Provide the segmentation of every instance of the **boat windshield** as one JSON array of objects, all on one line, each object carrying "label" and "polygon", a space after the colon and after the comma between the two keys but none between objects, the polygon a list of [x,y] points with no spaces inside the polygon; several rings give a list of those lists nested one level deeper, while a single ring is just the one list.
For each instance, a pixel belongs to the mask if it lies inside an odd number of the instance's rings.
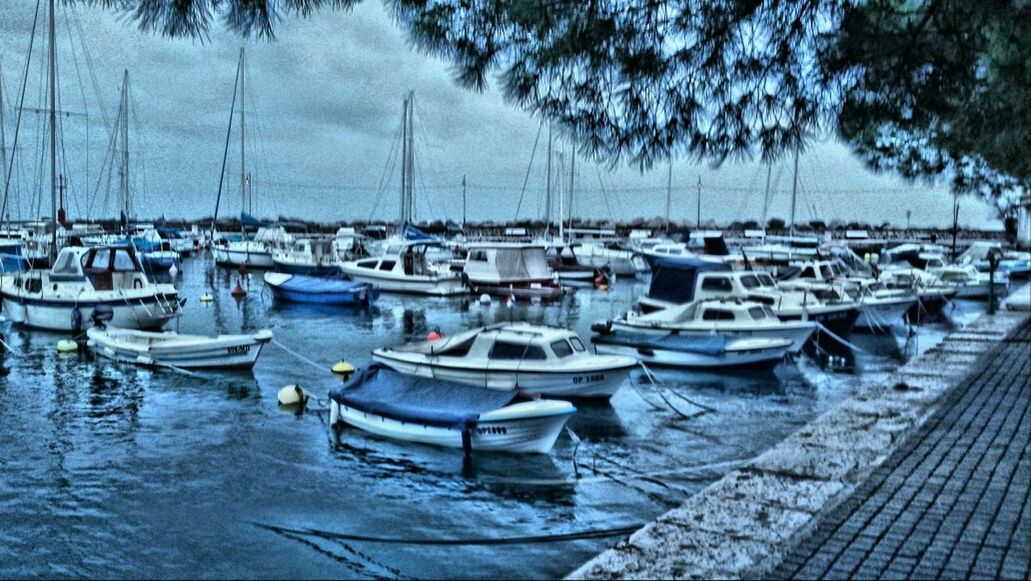
[{"label": "boat windshield", "polygon": [[746,275],[741,277],[741,282],[745,289],[751,289],[761,286],[759,278],[754,275]]}]

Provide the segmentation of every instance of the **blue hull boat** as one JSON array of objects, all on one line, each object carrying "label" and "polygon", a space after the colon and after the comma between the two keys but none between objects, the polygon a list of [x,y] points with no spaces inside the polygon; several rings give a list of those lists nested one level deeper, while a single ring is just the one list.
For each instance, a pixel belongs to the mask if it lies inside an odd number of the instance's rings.
[{"label": "blue hull boat", "polygon": [[325,278],[276,272],[267,272],[263,278],[277,299],[293,302],[314,304],[360,306],[370,305],[379,297],[378,289],[366,283],[361,283],[340,278]]}]

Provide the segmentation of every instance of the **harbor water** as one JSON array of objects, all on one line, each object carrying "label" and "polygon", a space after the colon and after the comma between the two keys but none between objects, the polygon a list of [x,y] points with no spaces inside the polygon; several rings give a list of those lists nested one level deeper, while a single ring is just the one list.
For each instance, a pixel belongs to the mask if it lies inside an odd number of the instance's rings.
[{"label": "harbor water", "polygon": [[[639,526],[676,505],[745,460],[759,454],[820,413],[939,341],[953,326],[970,319],[984,305],[957,302],[945,320],[886,335],[854,334],[855,351],[846,371],[829,370],[806,358],[784,363],[771,372],[711,373],[656,369],[654,384],[639,370],[609,402],[576,402],[578,412],[550,455],[476,454],[466,463],[461,452],[383,440],[346,428],[336,439],[326,427],[325,394],[340,381],[327,371],[338,360],[364,366],[373,348],[422,339],[436,327],[448,335],[469,327],[514,319],[570,328],[589,338],[591,324],[620,314],[647,288],[645,282],[620,280],[607,292],[584,289],[556,304],[480,304],[476,297],[430,298],[384,294],[370,310],[276,304],[256,273],[245,282],[250,294],[239,303],[229,295],[239,276],[234,270],[216,268],[204,253],[185,262],[175,281],[187,302],[182,319],[168,328],[210,334],[273,329],[275,337],[252,372],[183,373],[135,367],[93,357],[88,351],[57,353],[55,343],[66,336],[16,328],[6,336],[0,389],[0,577],[476,577],[513,578],[562,576],[620,538],[605,532]],[[276,392],[296,382],[321,400],[299,414],[278,408]],[[216,299],[208,305],[197,299],[208,291]]]}]

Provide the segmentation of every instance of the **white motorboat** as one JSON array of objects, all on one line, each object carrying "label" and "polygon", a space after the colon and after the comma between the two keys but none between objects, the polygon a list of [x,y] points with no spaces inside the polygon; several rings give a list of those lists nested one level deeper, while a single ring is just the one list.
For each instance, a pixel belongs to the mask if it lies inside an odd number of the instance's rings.
[{"label": "white motorboat", "polygon": [[1,278],[0,289],[3,299],[3,310],[15,323],[57,331],[79,331],[87,327],[95,310],[110,311],[112,316],[110,323],[117,327],[137,329],[159,329],[178,313],[181,308],[174,285],[153,283],[148,278],[132,246],[100,246],[91,248],[68,247],[61,250],[52,269],[48,271],[35,270]]},{"label": "white motorboat", "polygon": [[622,277],[634,277],[643,272],[647,272],[649,265],[634,251],[624,247],[617,242],[613,241],[608,243],[592,242],[586,242],[574,246],[579,264],[598,269],[607,268],[616,275]]},{"label": "white motorboat", "polygon": [[225,266],[270,269],[274,267],[272,253],[274,249],[285,247],[293,242],[293,237],[281,227],[259,228],[253,240],[226,241],[222,240],[212,246],[212,253],[217,263]]},{"label": "white motorboat", "polygon": [[272,261],[277,272],[310,276],[330,276],[339,273],[339,262],[334,245],[335,239],[331,238],[308,237],[295,239],[288,247],[272,248]]},{"label": "white motorboat", "polygon": [[548,453],[576,408],[570,402],[539,399],[523,400],[518,392],[493,390],[401,374],[383,365],[375,364],[361,370],[341,388],[329,392],[330,408],[330,426],[334,428],[347,424],[378,436],[441,447],[464,449],[467,455],[473,451],[495,451],[519,453]]},{"label": "white motorboat", "polygon": [[629,357],[605,357],[591,354],[577,335],[569,330],[536,326],[525,323],[504,323],[475,329],[438,340],[373,350],[373,359],[400,372],[498,390],[520,390],[556,397],[609,397],[615,394],[637,362]]},{"label": "white motorboat", "polygon": [[[992,290],[992,278],[990,273],[980,271],[974,264],[949,264],[945,257],[945,248],[933,245],[904,244],[884,252],[885,263],[902,268],[914,267],[936,276],[941,284],[954,288],[956,292],[956,298],[979,299],[988,299]],[[994,290],[996,297],[1003,298],[1008,291],[1008,278],[1005,272],[996,272],[994,278]]]},{"label": "white motorboat", "polygon": [[460,271],[454,271],[444,264],[433,264],[427,257],[427,253],[434,244],[423,242],[411,242],[399,241],[388,246],[383,256],[356,260],[342,263],[339,268],[346,275],[353,280],[369,283],[383,291],[443,296],[463,294],[468,292]]},{"label": "white motorboat", "polygon": [[781,321],[768,306],[757,302],[721,299],[699,301],[674,306],[647,314],[640,314],[633,309],[620,317],[595,326],[595,330],[604,334],[614,329],[658,336],[664,336],[672,333],[705,337],[716,333],[731,337],[744,338],[753,337],[787,339],[792,341],[790,352],[798,352],[818,327],[815,323],[807,321]]},{"label": "white motorboat", "polygon": [[[840,259],[830,260],[818,259],[796,263],[796,268],[791,269],[789,281],[802,281],[841,287],[841,291],[860,302],[860,313],[855,324],[856,328],[875,331],[888,329],[902,322],[906,313],[918,303],[918,296],[913,290],[902,288],[890,288],[873,278],[873,271],[858,273]],[[780,286],[790,286],[786,282]]]},{"label": "white motorboat", "polygon": [[716,333],[708,336],[688,335],[671,332],[658,336],[651,333],[613,331],[607,334],[595,335],[592,339],[597,353],[628,356],[655,365],[692,368],[725,369],[761,367],[773,367],[782,361],[793,345],[792,339],[754,337],[750,338],[736,338]]},{"label": "white motorboat", "polygon": [[187,369],[249,369],[254,365],[263,348],[273,337],[271,330],[262,330],[253,334],[206,336],[181,334],[173,332],[153,332],[96,326],[87,330],[88,346],[100,355],[114,360],[146,366],[171,366]]},{"label": "white motorboat", "polygon": [[566,289],[557,283],[557,276],[548,265],[544,244],[504,242],[504,243],[479,243],[467,245],[468,255],[465,261],[464,270],[466,280],[476,293],[485,293],[502,296],[513,296],[519,298],[557,299],[566,294]]}]

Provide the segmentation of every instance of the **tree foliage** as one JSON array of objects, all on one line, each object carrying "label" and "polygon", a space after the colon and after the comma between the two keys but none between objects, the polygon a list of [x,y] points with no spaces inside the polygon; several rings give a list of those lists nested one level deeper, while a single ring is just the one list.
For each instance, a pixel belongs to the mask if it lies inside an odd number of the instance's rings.
[{"label": "tree foliage", "polygon": [[[716,161],[757,154],[769,161],[805,145],[808,135],[833,131],[872,167],[916,179],[950,175],[954,188],[996,199],[1031,187],[1031,34],[1031,3],[1024,0],[798,0],[389,0],[395,19],[418,48],[451,62],[458,83],[481,91],[495,78],[509,101],[555,122],[599,158],[645,166],[673,155]],[[217,18],[234,32],[272,39],[276,21],[284,14],[308,15],[320,8],[350,8],[360,0],[87,0],[120,9],[143,28],[172,36],[204,37]]]}]

